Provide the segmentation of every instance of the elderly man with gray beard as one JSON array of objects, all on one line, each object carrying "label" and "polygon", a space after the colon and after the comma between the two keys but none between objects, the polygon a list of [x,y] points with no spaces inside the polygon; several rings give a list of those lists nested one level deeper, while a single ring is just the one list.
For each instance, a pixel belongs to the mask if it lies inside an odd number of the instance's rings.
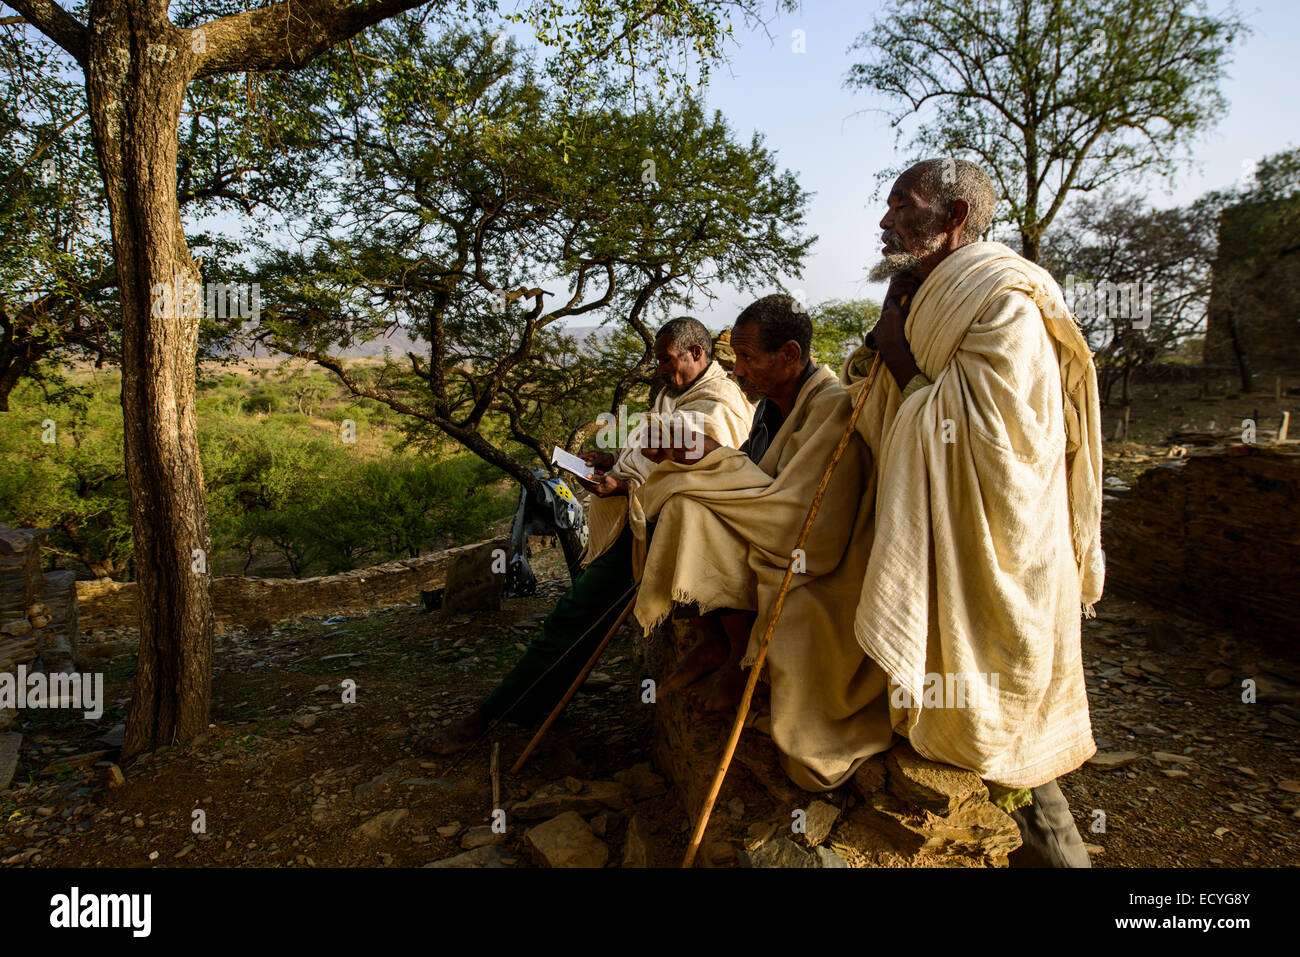
[{"label": "elderly man with gray beard", "polygon": [[[910,279],[916,287],[909,311],[884,317],[842,373],[846,385],[862,377],[878,350],[890,374],[877,383],[857,424],[877,468],[874,536],[854,624],[858,643],[889,675],[891,724],[923,756],[976,771],[1020,824],[1024,846],[1010,856],[1012,865],[1088,867],[1088,857],[1056,779],[1095,754],[1080,655],[1081,618],[1101,595],[1100,506],[1101,455],[1098,394],[1092,357],[1051,275],[1002,244],[978,241],[991,223],[997,196],[985,171],[961,159],[923,161],[904,172],[893,185],[883,220],[883,260],[872,272],[873,279]],[[970,695],[929,694],[939,688],[964,687]]]}]

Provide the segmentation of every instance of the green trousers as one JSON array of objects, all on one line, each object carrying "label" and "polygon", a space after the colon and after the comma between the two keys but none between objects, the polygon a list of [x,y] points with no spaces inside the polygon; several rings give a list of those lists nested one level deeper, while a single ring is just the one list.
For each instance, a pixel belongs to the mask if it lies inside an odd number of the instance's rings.
[{"label": "green trousers", "polygon": [[614,544],[580,573],[546,619],[539,634],[530,642],[524,655],[481,706],[489,721],[494,720],[510,709],[510,720],[529,721],[547,714],[558,702],[601,641],[630,597],[627,593],[633,584],[631,561],[633,538],[630,529],[626,528]]}]

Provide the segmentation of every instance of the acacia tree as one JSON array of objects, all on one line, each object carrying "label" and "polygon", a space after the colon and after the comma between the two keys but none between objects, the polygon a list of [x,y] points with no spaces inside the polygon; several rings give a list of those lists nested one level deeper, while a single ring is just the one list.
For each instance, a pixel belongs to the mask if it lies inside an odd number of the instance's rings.
[{"label": "acacia tree", "polygon": [[[1134,196],[1080,199],[1043,243],[1043,263],[1065,283],[1066,292],[1077,291],[1070,306],[1095,353],[1102,401],[1109,404],[1115,385],[1121,385],[1120,404],[1128,405],[1130,381],[1135,372],[1173,351],[1182,340],[1204,326],[1211,287],[1211,267],[1215,254],[1215,224],[1199,205],[1161,210],[1147,208]],[[1136,293],[1123,310],[1109,308],[1119,298],[1109,292],[1113,289]]]},{"label": "acacia tree", "polygon": [[[398,13],[421,5],[424,0],[285,0],[246,10],[224,1],[205,5],[205,15],[186,28],[172,21],[167,0],[89,0],[84,22],[53,0],[5,0],[23,19],[71,54],[83,73],[95,153],[105,189],[122,317],[124,447],[131,492],[141,631],[135,690],[123,748],[124,758],[158,745],[184,741],[206,729],[210,705],[212,622],[206,561],[209,539],[196,430],[195,372],[201,305],[189,296],[175,297],[171,308],[154,309],[156,289],[200,283],[199,267],[190,254],[181,225],[177,186],[178,126],[188,84],[201,77],[300,69],[329,48]],[[638,50],[654,53],[657,42],[715,58],[728,31],[718,18],[730,9],[753,10],[757,0],[613,0],[581,8],[577,31],[564,39],[573,59],[587,65],[612,51],[635,62]],[[560,0],[544,0],[528,9],[535,20],[563,22]],[[492,4],[465,0],[456,9],[487,13]]]},{"label": "acacia tree", "polygon": [[[259,265],[259,275],[276,291],[259,333],[262,342],[330,369],[353,394],[377,400],[404,415],[413,436],[443,433],[534,491],[533,465],[549,463],[550,451],[604,405],[616,410],[652,363],[654,317],[703,295],[718,281],[748,288],[796,271],[813,238],[800,238],[806,195],[758,140],[736,143],[720,115],[708,116],[695,98],[672,107],[650,102],[632,113],[617,91],[601,90],[596,104],[572,111],[511,44],[484,32],[432,36],[396,23],[373,31],[355,44],[356,67],[325,58],[320,71],[338,79],[328,97],[315,105],[324,132],[320,150],[344,158],[300,247],[277,250]],[[336,349],[401,326],[422,348],[382,364],[348,363]],[[612,353],[594,342],[584,349],[563,331],[565,320],[623,323],[636,334],[634,355]],[[572,536],[565,543],[572,568],[580,548]]]},{"label": "acacia tree", "polygon": [[896,129],[912,114],[922,118],[909,146],[918,159],[935,155],[967,155],[983,163],[1007,208],[1005,217],[1019,232],[1022,255],[1037,262],[1041,239],[1073,191],[1085,193],[1146,173],[1168,177],[1189,159],[1189,145],[1227,110],[1220,87],[1233,43],[1248,32],[1233,10],[1216,17],[1207,14],[1201,0],[892,0],[851,49],[871,51],[873,58],[852,67],[845,85],[880,93],[902,103],[888,116]]},{"label": "acacia tree", "polygon": [[[25,377],[42,385],[51,400],[72,392],[57,367],[61,360],[84,357],[99,366],[120,363],[120,307],[103,182],[95,159],[84,85],[73,78],[74,63],[58,46],[40,36],[22,43],[20,22],[0,26],[8,42],[0,45],[0,206],[0,409],[6,410],[11,390]],[[316,155],[301,148],[279,74],[259,83],[254,75],[201,78],[187,86],[178,153],[178,206],[190,222],[208,213],[234,211],[246,216],[290,208],[310,175]],[[187,233],[187,246],[207,261],[202,271],[209,281],[232,278],[221,267],[246,251],[239,237],[196,231]],[[214,357],[228,344],[232,329],[225,316],[204,315],[200,329],[200,352]],[[252,104],[242,115],[232,115],[230,103]]]},{"label": "acacia tree", "polygon": [[847,300],[831,299],[819,303],[809,310],[813,328],[812,350],[817,360],[837,368],[863,340],[866,333],[873,327],[880,317],[880,304],[868,299]]},{"label": "acacia tree", "polygon": [[66,57],[52,43],[18,43],[22,26],[12,23],[0,27],[5,42],[0,43],[0,412],[8,411],[10,393],[24,377],[36,381],[53,398],[66,384],[47,360],[65,351],[78,350],[101,363],[117,351],[108,319],[114,308],[114,274],[104,228],[106,216],[82,92],[65,74]]}]

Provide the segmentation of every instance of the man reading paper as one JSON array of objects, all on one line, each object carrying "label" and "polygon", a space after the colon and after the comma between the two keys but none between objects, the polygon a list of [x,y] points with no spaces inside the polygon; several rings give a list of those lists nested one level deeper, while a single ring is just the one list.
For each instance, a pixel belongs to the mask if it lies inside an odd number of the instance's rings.
[{"label": "man reading paper", "polygon": [[[637,494],[646,517],[656,523],[634,614],[647,633],[669,614],[674,604],[695,605],[707,617],[715,612],[730,642],[707,633],[660,689],[668,694],[699,680],[706,708],[735,708],[743,683],[741,668],[752,662],[787,567],[796,566],[782,619],[767,656],[771,695],[772,734],[790,778],[808,790],[825,790],[843,783],[863,761],[892,744],[884,671],[862,652],[850,627],[868,557],[871,504],[862,494],[871,477],[868,447],[855,432],[835,472],[801,555],[791,552],[828,459],[847,429],[852,406],[850,395],[827,368],[818,368],[810,356],[812,325],[799,303],[788,295],[772,295],[754,302],[738,316],[732,331],[736,376],[764,395],[747,442],[740,452],[704,444],[705,455],[697,460],[674,449]],[[896,288],[885,302],[886,313],[904,308]]]},{"label": "man reading paper", "polygon": [[560,699],[616,619],[636,576],[644,549],[644,518],[634,493],[654,470],[654,463],[640,454],[652,430],[676,436],[686,445],[706,437],[721,445],[738,446],[748,434],[753,408],[733,379],[712,358],[712,339],[706,327],[696,319],[681,316],[666,323],[655,336],[657,373],[664,386],[655,399],[650,420],[629,434],[627,444],[618,454],[591,451],[581,458],[597,469],[589,486],[595,496],[588,508],[589,536],[584,569],[552,611],[518,663],[478,708],[423,745],[435,753],[450,754],[469,748],[490,722],[509,712],[513,719],[528,720],[545,713]]}]

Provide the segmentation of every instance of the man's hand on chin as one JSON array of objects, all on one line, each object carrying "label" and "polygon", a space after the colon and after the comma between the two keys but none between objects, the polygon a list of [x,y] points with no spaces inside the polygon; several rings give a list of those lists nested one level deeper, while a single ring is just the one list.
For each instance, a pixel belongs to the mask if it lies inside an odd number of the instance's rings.
[{"label": "man's hand on chin", "polygon": [[641,454],[655,463],[659,463],[670,460],[682,464],[694,464],[713,451],[722,446],[709,436],[698,432],[691,432],[682,446],[656,447],[647,447],[642,449]]},{"label": "man's hand on chin", "polygon": [[903,275],[892,280],[883,305],[881,316],[871,333],[874,344],[901,391],[920,372],[905,335],[905,325],[910,308],[911,300],[919,284],[909,276]]}]

